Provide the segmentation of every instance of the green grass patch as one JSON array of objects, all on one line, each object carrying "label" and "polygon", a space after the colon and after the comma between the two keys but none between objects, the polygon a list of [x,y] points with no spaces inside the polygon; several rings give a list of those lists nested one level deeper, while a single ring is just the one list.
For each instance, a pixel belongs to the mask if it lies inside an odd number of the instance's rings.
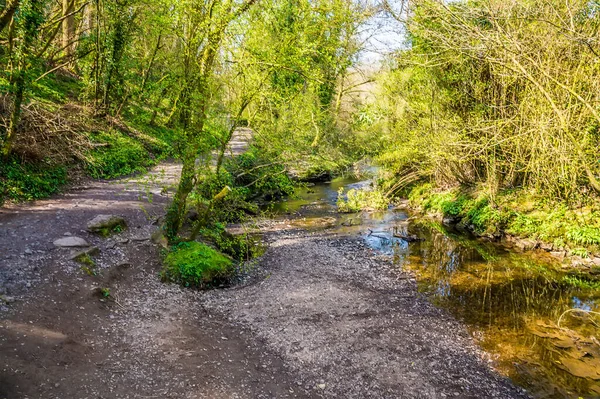
[{"label": "green grass patch", "polygon": [[164,260],[164,267],[161,275],[164,281],[168,281],[177,283],[186,287],[204,288],[213,284],[225,281],[232,276],[234,269],[234,261],[216,250],[204,244],[196,242],[182,242],[173,247]]},{"label": "green grass patch", "polygon": [[8,200],[16,201],[33,200],[43,198],[55,193],[67,182],[67,168],[64,166],[57,166],[45,164],[34,164],[24,163],[14,158],[0,164],[0,205]]},{"label": "green grass patch", "polygon": [[91,134],[91,140],[100,146],[88,153],[90,160],[86,165],[86,171],[92,178],[113,178],[138,172],[143,172],[156,163],[149,155],[149,154],[142,144],[118,131],[113,130],[109,132],[99,132]]}]

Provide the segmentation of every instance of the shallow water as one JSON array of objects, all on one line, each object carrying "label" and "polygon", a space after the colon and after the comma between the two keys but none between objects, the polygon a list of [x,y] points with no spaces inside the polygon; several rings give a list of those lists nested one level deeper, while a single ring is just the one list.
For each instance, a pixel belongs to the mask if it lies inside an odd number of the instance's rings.
[{"label": "shallow water", "polygon": [[[542,252],[521,254],[492,243],[452,231],[431,220],[412,218],[403,210],[392,209],[382,212],[347,215],[337,215],[335,207],[338,189],[365,186],[370,183],[341,178],[326,184],[319,184],[299,192],[299,198],[285,201],[273,207],[275,213],[293,215],[303,228],[320,229],[327,228],[338,234],[361,235],[371,247],[393,257],[397,270],[409,270],[416,275],[420,291],[428,295],[434,303],[448,309],[467,324],[478,343],[489,353],[495,367],[537,398],[600,398],[600,316],[578,310],[600,312],[600,277],[589,273],[579,274],[565,271],[557,261]],[[415,235],[424,240],[409,243],[395,235]]]}]

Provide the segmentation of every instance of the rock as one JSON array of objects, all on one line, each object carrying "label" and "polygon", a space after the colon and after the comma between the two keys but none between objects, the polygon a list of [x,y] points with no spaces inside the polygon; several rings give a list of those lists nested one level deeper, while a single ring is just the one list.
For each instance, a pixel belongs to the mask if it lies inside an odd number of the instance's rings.
[{"label": "rock", "polygon": [[460,218],[455,217],[451,217],[447,216],[442,219],[442,224],[448,226],[452,226],[456,224],[460,221]]},{"label": "rock", "polygon": [[565,258],[566,254],[566,252],[564,251],[551,251],[550,254],[551,255],[561,260]]},{"label": "rock", "polygon": [[98,215],[88,222],[87,226],[87,230],[91,232],[107,235],[115,231],[126,228],[126,222],[124,218],[120,216],[112,215]]},{"label": "rock", "polygon": [[151,239],[154,244],[156,244],[160,245],[164,248],[168,248],[168,241],[160,229],[159,229],[152,234]]},{"label": "rock", "polygon": [[66,232],[62,235],[66,236],[70,236],[73,234],[69,232]]},{"label": "rock", "polygon": [[89,248],[75,252],[70,258],[70,260],[74,260],[78,261],[82,257],[87,255],[88,256],[96,255],[100,252],[98,248],[96,247],[91,247]]},{"label": "rock", "polygon": [[549,252],[553,250],[554,249],[554,245],[551,243],[541,243],[540,245],[540,249],[545,250],[543,251]]},{"label": "rock", "polygon": [[515,243],[515,246],[520,249],[524,251],[526,251],[534,249],[538,247],[538,243],[536,241],[529,239],[517,239]]},{"label": "rock", "polygon": [[58,239],[53,242],[54,245],[58,247],[89,247],[90,245],[87,241],[82,238],[75,236],[68,236],[70,237],[66,237]]},{"label": "rock", "polygon": [[24,253],[28,255],[32,254],[34,252],[30,249],[28,248],[26,249],[25,249]]},{"label": "rock", "polygon": [[0,295],[0,299],[6,303],[6,304],[10,304],[15,302],[15,298],[10,296],[6,296]]}]

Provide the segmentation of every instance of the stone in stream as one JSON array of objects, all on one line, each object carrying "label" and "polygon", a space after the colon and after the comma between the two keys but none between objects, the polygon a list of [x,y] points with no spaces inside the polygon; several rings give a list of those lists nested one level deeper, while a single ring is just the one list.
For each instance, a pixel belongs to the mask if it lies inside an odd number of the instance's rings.
[{"label": "stone in stream", "polygon": [[52,243],[56,246],[59,247],[89,247],[90,245],[87,241],[82,238],[74,236],[67,236],[69,237],[64,237],[56,240]]},{"label": "stone in stream", "polygon": [[124,218],[120,216],[112,215],[98,215],[88,222],[87,226],[87,230],[94,233],[99,233],[103,235],[108,235],[112,232],[118,232],[126,227],[126,223]]}]

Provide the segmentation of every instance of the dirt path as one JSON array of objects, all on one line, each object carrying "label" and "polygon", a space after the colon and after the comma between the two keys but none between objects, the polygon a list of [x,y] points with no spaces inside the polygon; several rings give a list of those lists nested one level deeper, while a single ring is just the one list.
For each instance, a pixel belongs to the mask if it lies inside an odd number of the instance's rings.
[{"label": "dirt path", "polygon": [[[271,246],[257,266],[254,279],[241,286],[202,293],[160,283],[158,278],[160,250],[148,240],[169,198],[166,187],[177,177],[177,165],[164,165],[148,177],[137,181],[97,182],[49,200],[0,210],[0,293],[11,303],[0,308],[0,398],[419,398],[514,398],[526,396],[491,370],[473,344],[464,327],[420,297],[410,276],[391,270],[391,263],[374,255],[358,240],[294,230],[284,223],[271,222],[266,237]],[[55,248],[52,242],[67,233],[80,236],[99,248],[97,276],[86,274],[65,249]],[[95,214],[120,214],[129,222],[130,229],[105,240],[85,232],[85,225]],[[108,288],[112,299],[105,300],[97,288]]]}]

